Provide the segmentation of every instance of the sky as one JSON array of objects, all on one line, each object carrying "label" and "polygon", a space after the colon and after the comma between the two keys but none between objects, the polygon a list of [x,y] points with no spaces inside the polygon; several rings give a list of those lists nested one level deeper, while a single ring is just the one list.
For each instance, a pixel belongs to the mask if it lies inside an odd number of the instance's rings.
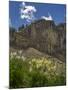
[{"label": "sky", "polygon": [[[19,2],[15,1],[9,1],[9,25],[12,26],[17,29],[21,26],[22,26],[22,24],[26,25],[26,24],[30,23],[34,20],[37,20],[42,18],[42,16],[48,17],[48,15],[50,15],[56,24],[63,23],[65,21],[66,11],[66,5],[62,4],[54,4],[40,3],[26,2],[25,3],[21,2],[17,1]],[[26,9],[23,9],[23,8],[25,5]]]}]

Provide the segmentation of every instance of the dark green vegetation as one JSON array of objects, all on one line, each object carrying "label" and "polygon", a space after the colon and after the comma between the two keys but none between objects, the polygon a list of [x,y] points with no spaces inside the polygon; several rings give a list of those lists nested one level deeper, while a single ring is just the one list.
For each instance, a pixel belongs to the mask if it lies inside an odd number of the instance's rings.
[{"label": "dark green vegetation", "polygon": [[10,88],[21,88],[36,87],[40,87],[49,86],[64,85],[66,84],[65,68],[65,63],[58,61],[57,61],[56,57],[53,61],[53,58],[48,58],[50,59],[45,58],[41,57],[43,58],[27,58],[24,62],[23,59],[19,59],[15,57],[12,58],[10,58]]}]

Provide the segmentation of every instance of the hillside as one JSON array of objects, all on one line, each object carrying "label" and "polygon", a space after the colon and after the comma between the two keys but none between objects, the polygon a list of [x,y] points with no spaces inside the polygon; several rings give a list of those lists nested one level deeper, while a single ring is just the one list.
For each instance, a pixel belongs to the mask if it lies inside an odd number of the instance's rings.
[{"label": "hillside", "polygon": [[31,49],[31,47],[36,49],[43,53],[50,54],[48,55],[54,56],[58,58],[63,61],[65,61],[66,57],[66,28],[65,23],[60,24],[56,26],[54,22],[55,21],[47,21],[43,19],[36,21],[30,24],[31,25],[26,25],[26,27],[20,27],[18,31],[19,32],[17,32],[12,29],[10,31],[10,47],[12,47],[18,49],[23,49],[25,50],[29,48],[30,47]]},{"label": "hillside", "polygon": [[34,22],[29,25],[26,25],[26,27],[23,26],[18,29],[20,30],[17,31],[13,28],[11,26],[10,31],[10,52],[9,56],[10,68],[10,84],[10,88],[21,88],[36,87],[53,86],[66,85],[66,28],[65,23],[59,24],[60,25],[55,25],[54,21],[46,21],[42,19]]}]

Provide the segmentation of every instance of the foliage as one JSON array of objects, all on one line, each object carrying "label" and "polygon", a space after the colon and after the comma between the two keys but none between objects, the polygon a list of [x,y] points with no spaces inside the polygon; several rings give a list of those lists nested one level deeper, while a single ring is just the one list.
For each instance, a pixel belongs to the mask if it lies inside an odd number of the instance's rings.
[{"label": "foliage", "polygon": [[52,86],[61,85],[65,85],[65,79],[66,81],[65,76],[65,65],[64,63],[58,64],[58,62],[54,61],[53,58],[50,58],[48,59],[44,57],[40,58],[26,58],[25,62],[23,59],[19,59],[15,57],[11,58],[10,59],[10,88],[19,88],[23,87],[21,88],[30,87],[37,87]]}]

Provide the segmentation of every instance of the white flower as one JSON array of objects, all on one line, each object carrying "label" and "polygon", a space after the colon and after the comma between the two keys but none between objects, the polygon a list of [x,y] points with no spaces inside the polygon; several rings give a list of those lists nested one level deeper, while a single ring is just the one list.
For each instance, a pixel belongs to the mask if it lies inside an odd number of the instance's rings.
[{"label": "white flower", "polygon": [[20,57],[23,59],[23,62],[26,58],[24,56]]}]

